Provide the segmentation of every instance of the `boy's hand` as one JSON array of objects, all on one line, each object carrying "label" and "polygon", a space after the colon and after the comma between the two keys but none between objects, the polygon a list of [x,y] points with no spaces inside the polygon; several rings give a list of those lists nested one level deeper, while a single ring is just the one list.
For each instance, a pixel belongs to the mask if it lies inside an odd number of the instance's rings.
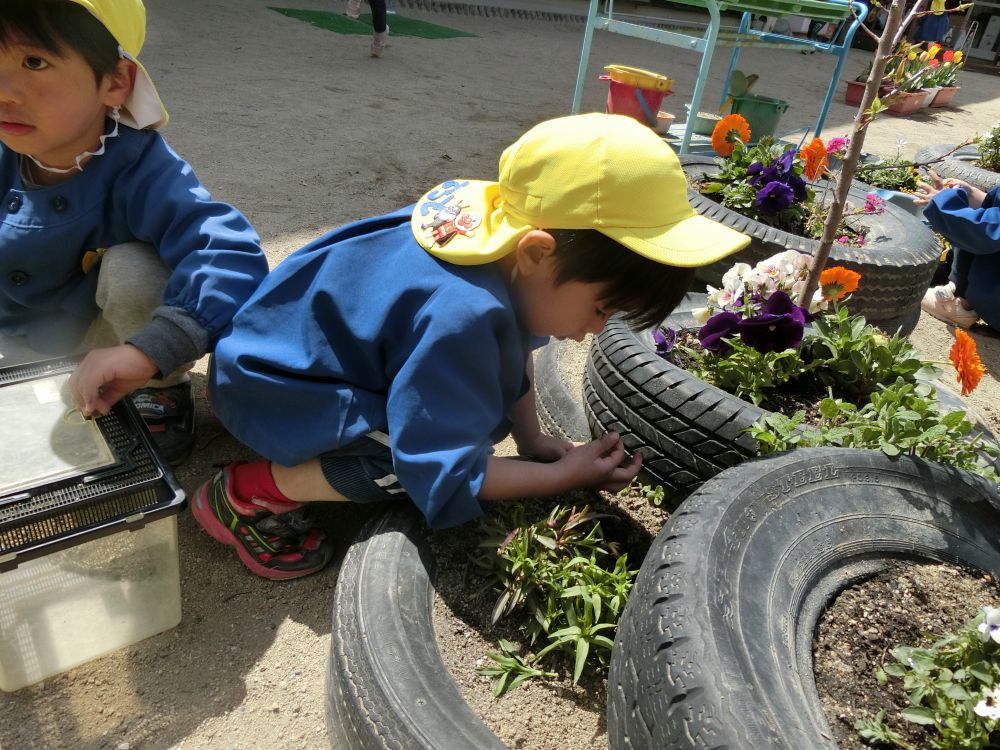
[{"label": "boy's hand", "polygon": [[84,416],[105,415],[118,400],[143,385],[157,373],[158,369],[151,359],[139,349],[128,344],[93,350],[87,354],[69,379],[69,385],[76,405]]},{"label": "boy's hand", "polygon": [[547,462],[557,461],[579,444],[553,437],[539,431],[532,438],[515,440],[520,455],[533,458],[540,461]]},{"label": "boy's hand", "polygon": [[[937,194],[948,187],[957,187],[960,185],[947,185],[934,170],[929,170],[928,175],[929,182],[917,181],[917,194],[913,202],[918,205],[925,205]],[[961,182],[951,180],[948,182]]]},{"label": "boy's hand", "polygon": [[642,463],[641,456],[637,453],[632,455],[628,462],[622,465],[626,457],[626,451],[618,433],[611,432],[589,443],[572,447],[558,463],[572,479],[575,487],[617,492],[627,486],[638,473]]}]

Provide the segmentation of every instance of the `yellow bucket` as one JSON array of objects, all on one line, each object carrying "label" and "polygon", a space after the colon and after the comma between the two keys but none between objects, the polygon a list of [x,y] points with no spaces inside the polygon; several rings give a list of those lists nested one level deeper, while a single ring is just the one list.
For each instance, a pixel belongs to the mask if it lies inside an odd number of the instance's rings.
[{"label": "yellow bucket", "polygon": [[603,67],[613,81],[632,87],[653,91],[668,92],[672,89],[673,80],[664,75],[646,70],[633,67],[612,64]]}]

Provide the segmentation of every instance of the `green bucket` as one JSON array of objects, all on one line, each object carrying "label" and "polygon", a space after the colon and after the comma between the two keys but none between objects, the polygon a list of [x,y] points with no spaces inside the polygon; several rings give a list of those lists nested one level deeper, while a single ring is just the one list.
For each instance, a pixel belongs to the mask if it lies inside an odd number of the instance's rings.
[{"label": "green bucket", "polygon": [[751,132],[751,139],[754,143],[764,136],[773,136],[780,120],[781,116],[788,108],[788,103],[782,100],[756,95],[732,96],[733,101],[731,111],[742,115],[748,122]]}]

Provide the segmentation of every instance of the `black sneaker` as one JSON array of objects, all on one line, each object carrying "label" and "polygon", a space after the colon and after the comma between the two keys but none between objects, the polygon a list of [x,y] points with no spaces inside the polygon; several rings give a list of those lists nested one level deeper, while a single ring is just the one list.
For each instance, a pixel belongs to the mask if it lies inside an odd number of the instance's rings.
[{"label": "black sneaker", "polygon": [[136,390],[132,395],[132,401],[147,427],[162,458],[172,466],[176,466],[186,459],[194,444],[194,406],[190,381],[178,385],[162,388],[147,387]]}]

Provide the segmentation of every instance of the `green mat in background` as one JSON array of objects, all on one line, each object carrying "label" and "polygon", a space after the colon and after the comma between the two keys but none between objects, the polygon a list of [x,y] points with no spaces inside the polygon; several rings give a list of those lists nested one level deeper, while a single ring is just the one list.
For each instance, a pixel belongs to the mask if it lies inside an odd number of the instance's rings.
[{"label": "green mat in background", "polygon": [[[292,18],[308,23],[314,26],[341,34],[368,35],[372,34],[371,18],[369,14],[362,15],[357,21],[340,13],[321,11],[276,7],[270,6],[270,9]],[[397,14],[388,17],[391,36],[408,36],[435,39],[477,36],[470,33],[414,19],[405,18]]]}]

